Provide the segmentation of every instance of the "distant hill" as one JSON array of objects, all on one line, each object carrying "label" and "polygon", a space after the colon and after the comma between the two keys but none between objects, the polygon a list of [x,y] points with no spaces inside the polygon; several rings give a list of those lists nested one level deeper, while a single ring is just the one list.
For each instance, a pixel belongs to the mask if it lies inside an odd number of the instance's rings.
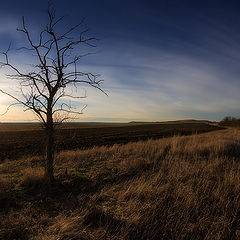
[{"label": "distant hill", "polygon": [[159,124],[166,124],[166,123],[168,124],[175,123],[173,124],[178,123],[204,123],[209,124],[216,123],[208,120],[203,120],[187,119],[183,119],[185,120],[181,120],[165,121],[160,121],[162,122],[158,121],[152,122],[136,121],[132,121],[128,123],[133,124],[156,124],[154,123]]}]

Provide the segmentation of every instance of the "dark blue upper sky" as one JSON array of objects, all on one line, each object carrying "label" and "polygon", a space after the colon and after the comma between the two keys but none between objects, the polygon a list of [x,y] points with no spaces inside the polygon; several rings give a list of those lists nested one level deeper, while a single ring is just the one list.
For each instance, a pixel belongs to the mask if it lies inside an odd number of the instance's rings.
[{"label": "dark blue upper sky", "polygon": [[[84,120],[107,120],[111,121],[146,120],[152,121],[172,119],[191,118],[202,118],[214,120],[219,120],[226,115],[233,115],[240,118],[240,93],[240,17],[239,13],[240,7],[240,1],[184,1],[124,0],[118,1],[110,0],[69,1],[54,0],[57,16],[67,15],[60,27],[64,28],[71,26],[85,18],[85,22],[89,30],[89,35],[101,38],[96,49],[97,54],[83,60],[79,66],[86,70],[101,73],[105,81],[104,87],[109,94],[108,98],[89,89],[89,96],[85,101],[89,105],[84,116]],[[21,25],[21,15],[25,16],[27,25],[35,36],[46,22],[47,1],[12,0],[1,3],[0,16],[0,49],[5,50],[11,40],[13,47],[24,45],[24,38],[14,30]],[[8,81],[1,72],[3,86],[8,87]],[[17,59],[29,60],[26,55],[13,57]],[[7,100],[0,98],[2,105],[7,104]]]}]

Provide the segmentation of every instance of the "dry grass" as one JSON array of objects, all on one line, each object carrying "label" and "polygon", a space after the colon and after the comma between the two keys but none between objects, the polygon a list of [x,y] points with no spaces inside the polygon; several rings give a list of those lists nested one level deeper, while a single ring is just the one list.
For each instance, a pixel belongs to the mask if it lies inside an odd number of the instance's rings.
[{"label": "dry grass", "polygon": [[23,176],[22,180],[22,184],[24,188],[33,188],[35,189],[44,185],[44,178],[45,172],[43,167],[41,168],[35,168],[31,167],[23,170],[22,174]]},{"label": "dry grass", "polygon": [[[70,239],[141,239],[145,240],[166,239],[202,239],[206,240],[219,239],[240,239],[240,233],[240,131],[236,129],[229,129],[215,132],[184,137],[176,136],[176,137],[157,140],[149,140],[145,142],[131,143],[122,146],[116,145],[109,147],[97,147],[83,151],[78,150],[61,152],[56,157],[56,176],[62,183],[58,185],[54,185],[50,191],[36,191],[36,187],[42,179],[42,173],[39,169],[38,158],[7,162],[0,165],[0,186],[7,185],[8,189],[2,187],[2,193],[6,193],[6,198],[15,202],[2,209],[0,233],[0,239],[13,239],[14,233],[18,234],[16,239]],[[35,186],[34,193],[28,190]],[[8,168],[10,173],[7,177]],[[17,183],[16,178],[21,184]]]}]

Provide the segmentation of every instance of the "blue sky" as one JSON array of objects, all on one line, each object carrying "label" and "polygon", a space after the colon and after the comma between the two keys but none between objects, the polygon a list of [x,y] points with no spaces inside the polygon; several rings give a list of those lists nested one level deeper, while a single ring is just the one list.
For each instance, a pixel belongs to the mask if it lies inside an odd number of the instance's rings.
[{"label": "blue sky", "polygon": [[[69,1],[54,0],[57,16],[66,15],[61,27],[71,26],[85,18],[85,23],[89,29],[89,35],[99,37],[98,47],[94,50],[95,54],[87,57],[79,63],[79,69],[101,74],[105,81],[102,87],[108,93],[108,97],[93,89],[83,86],[79,86],[79,94],[87,90],[87,98],[75,103],[75,106],[81,108],[84,104],[88,105],[79,121],[157,121],[181,119],[198,119],[221,120],[224,116],[229,115],[240,117],[240,79],[240,17],[239,13],[240,5],[237,1],[180,1],[128,0],[117,1],[109,0]],[[26,43],[23,35],[14,29],[21,26],[21,18],[23,14],[26,19],[26,23],[33,35],[36,35],[46,22],[46,15],[47,1],[12,0],[1,3],[0,16],[0,50],[5,51],[10,41],[12,45],[11,59],[21,67],[27,68],[25,64],[31,62],[31,56],[17,53],[14,49]],[[14,108],[5,115],[1,117],[0,121],[29,120],[35,118],[28,113],[24,113],[20,108]],[[0,88],[11,91],[17,88],[16,83],[5,77],[6,69],[0,69]],[[13,101],[0,94],[0,111],[4,111],[7,105]]]}]

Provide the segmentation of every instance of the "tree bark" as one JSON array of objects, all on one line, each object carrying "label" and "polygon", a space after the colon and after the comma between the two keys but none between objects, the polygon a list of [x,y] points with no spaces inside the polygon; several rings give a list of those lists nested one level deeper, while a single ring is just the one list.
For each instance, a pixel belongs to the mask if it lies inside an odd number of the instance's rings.
[{"label": "tree bark", "polygon": [[51,127],[46,129],[46,160],[45,171],[45,175],[47,182],[53,182],[54,180],[53,166],[54,156],[54,131],[53,127]]},{"label": "tree bark", "polygon": [[[48,182],[53,182],[54,180],[53,164],[54,160],[54,126],[53,121],[52,110],[51,105],[52,101],[50,101],[48,103],[47,122],[45,130],[46,132],[46,154],[45,173],[45,177]],[[51,98],[49,99],[51,100]]]}]

